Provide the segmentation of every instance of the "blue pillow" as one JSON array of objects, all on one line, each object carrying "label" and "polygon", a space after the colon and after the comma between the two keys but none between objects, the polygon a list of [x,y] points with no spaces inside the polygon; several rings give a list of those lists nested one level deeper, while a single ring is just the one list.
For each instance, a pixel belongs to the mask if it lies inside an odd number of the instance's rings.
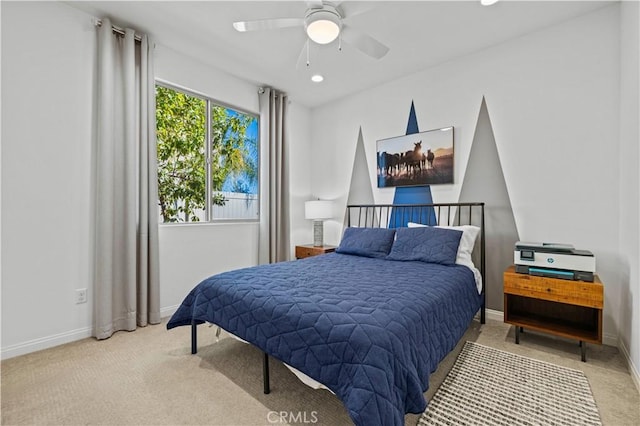
[{"label": "blue pillow", "polygon": [[384,258],[388,255],[394,240],[395,233],[395,229],[377,228],[370,228],[350,227],[345,229],[340,245],[336,248],[336,253],[348,254],[376,258]]},{"label": "blue pillow", "polygon": [[432,227],[418,227],[414,228],[398,228],[396,231],[396,238],[387,259],[391,260],[406,261],[418,261],[448,265],[454,265],[456,261],[458,248],[463,232],[458,230],[447,229]]}]

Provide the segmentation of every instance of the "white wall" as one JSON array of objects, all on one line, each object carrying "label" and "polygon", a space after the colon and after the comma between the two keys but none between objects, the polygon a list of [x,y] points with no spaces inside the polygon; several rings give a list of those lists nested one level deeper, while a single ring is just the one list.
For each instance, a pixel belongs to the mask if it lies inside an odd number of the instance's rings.
[{"label": "white wall", "polygon": [[[2,359],[90,336],[93,310],[92,294],[92,154],[96,44],[95,29],[90,16],[60,2],[2,2],[2,131]],[[164,315],[170,314],[193,286],[203,278],[215,273],[257,263],[257,223],[252,223],[223,224],[162,225],[160,229],[160,264],[161,308]],[[257,83],[243,81],[158,44],[156,48],[156,77],[201,92],[229,105],[258,113]],[[309,240],[310,236],[299,202],[310,198],[310,177],[299,159],[307,157],[309,144],[309,109],[295,104],[295,100],[290,105],[292,124],[290,130],[292,166],[292,175],[302,175],[292,183],[292,245]],[[76,288],[88,288],[87,304],[75,304]]]},{"label": "white wall", "polygon": [[92,316],[92,303],[75,305],[75,288],[89,288],[91,274],[91,163],[93,88],[95,68],[95,30],[87,15],[59,3],[24,3],[2,2],[2,205],[2,356],[13,355],[90,335]]},{"label": "white wall", "polygon": [[620,290],[621,294],[620,315],[620,347],[633,361],[634,375],[638,389],[640,390],[640,320],[640,199],[640,174],[638,168],[640,164],[640,108],[638,95],[640,91],[640,2],[622,2],[620,9],[621,27],[620,122],[620,166],[619,170],[620,192],[619,230],[620,240]]},{"label": "white wall", "polygon": [[[455,185],[431,185],[434,202],[457,202],[482,99],[485,95],[501,162],[521,240],[565,242],[595,252],[598,272],[605,284],[604,332],[606,340],[615,344],[620,323],[619,313],[622,300],[619,287],[621,258],[618,232],[620,196],[618,164],[620,152],[619,135],[619,8],[616,4],[587,15],[529,34],[353,96],[312,111],[312,156],[315,161],[312,170],[312,193],[346,202],[358,128],[362,127],[374,196],[377,202],[392,202],[394,189],[377,189],[375,179],[375,140],[405,134],[411,101],[414,101],[420,131],[455,125]],[[342,230],[339,223],[328,225],[326,241],[336,243]]]}]

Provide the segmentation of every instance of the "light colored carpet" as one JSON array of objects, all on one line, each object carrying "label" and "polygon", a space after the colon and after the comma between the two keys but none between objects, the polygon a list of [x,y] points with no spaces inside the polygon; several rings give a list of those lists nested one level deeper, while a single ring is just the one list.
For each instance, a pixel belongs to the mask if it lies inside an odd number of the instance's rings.
[{"label": "light colored carpet", "polygon": [[[215,329],[199,326],[199,351],[197,355],[190,355],[190,327],[181,327],[167,332],[164,324],[146,327],[130,333],[120,332],[105,341],[88,339],[3,361],[1,365],[1,419],[3,425],[31,424],[52,425],[166,425],[263,425],[292,423],[316,420],[318,425],[345,425],[351,422],[340,401],[327,391],[314,390],[301,383],[286,367],[275,361],[271,362],[271,394],[263,395],[261,353],[252,347],[228,338],[215,342]],[[432,385],[426,396],[431,398],[455,361],[466,340],[583,371],[589,380],[604,425],[640,425],[640,397],[632,382],[623,359],[615,347],[588,345],[588,363],[581,363],[577,343],[526,332],[518,346],[513,343],[513,328],[499,322],[488,321],[483,327],[474,322],[457,347],[440,365],[432,377]],[[419,415],[406,415],[405,425],[416,426]]]},{"label": "light colored carpet", "polygon": [[523,426],[544,425],[573,426],[577,425],[592,426],[602,425],[586,376],[580,371],[540,361],[470,342],[466,342],[453,367],[430,402],[426,412],[420,419],[419,426],[472,425],[499,426],[504,425]]}]

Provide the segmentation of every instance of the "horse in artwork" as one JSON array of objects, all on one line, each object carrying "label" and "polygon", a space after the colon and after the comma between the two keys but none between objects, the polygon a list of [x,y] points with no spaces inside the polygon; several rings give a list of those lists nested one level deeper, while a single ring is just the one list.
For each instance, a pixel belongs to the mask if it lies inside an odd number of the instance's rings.
[{"label": "horse in artwork", "polygon": [[435,156],[431,149],[428,149],[426,156],[426,159],[428,163],[428,167],[429,169],[433,169],[434,168],[433,163]]},{"label": "horse in artwork", "polygon": [[422,145],[421,147],[422,141],[418,141],[420,142],[414,143],[414,150],[405,152],[404,157],[405,169],[408,174],[418,172],[422,170]]},{"label": "horse in artwork", "polygon": [[381,152],[378,156],[378,166],[382,175],[391,176],[398,173],[399,166],[400,162],[400,156],[397,154],[392,154],[385,152]]}]

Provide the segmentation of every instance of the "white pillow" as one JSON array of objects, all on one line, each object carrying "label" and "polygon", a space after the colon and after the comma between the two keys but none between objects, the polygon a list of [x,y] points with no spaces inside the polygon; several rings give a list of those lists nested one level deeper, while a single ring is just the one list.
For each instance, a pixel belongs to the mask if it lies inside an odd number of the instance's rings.
[{"label": "white pillow", "polygon": [[[456,230],[464,232],[463,233],[460,240],[455,264],[466,266],[472,270],[475,276],[479,291],[481,290],[481,278],[480,273],[475,266],[472,260],[471,256],[475,243],[476,239],[480,232],[480,228],[472,225],[461,225],[459,226],[436,226],[436,227]],[[412,222],[408,222],[407,227],[425,227],[426,225]]]}]

